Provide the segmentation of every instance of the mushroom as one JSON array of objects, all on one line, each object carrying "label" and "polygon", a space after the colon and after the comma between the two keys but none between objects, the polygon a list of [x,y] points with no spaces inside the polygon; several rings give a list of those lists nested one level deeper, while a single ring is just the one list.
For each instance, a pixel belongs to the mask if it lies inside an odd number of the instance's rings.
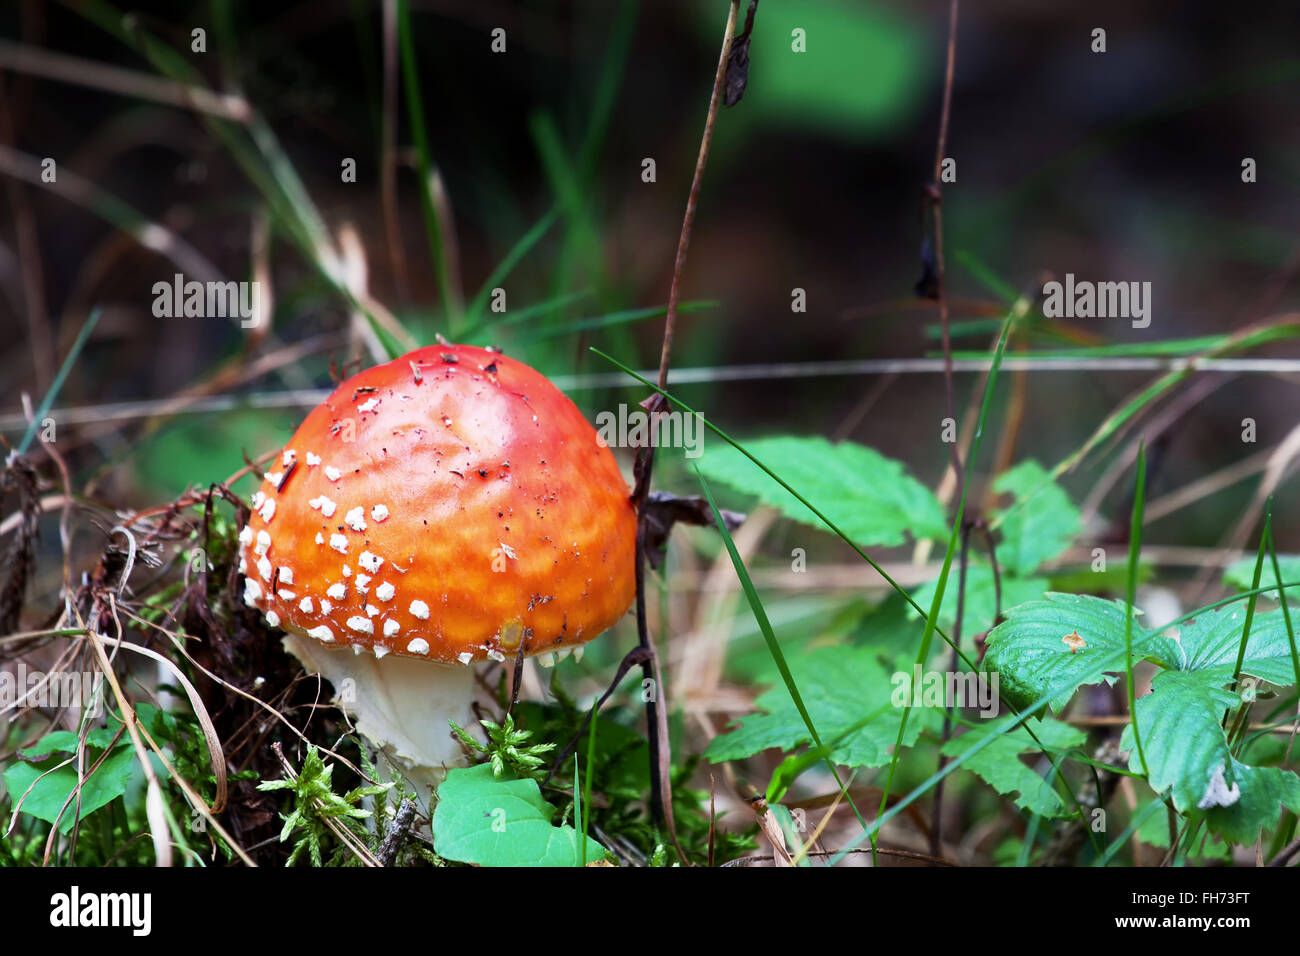
[{"label": "mushroom", "polygon": [[614,457],[573,403],[537,371],[497,352],[465,345],[422,348],[348,379],[306,417],[252,498],[253,512],[239,539],[245,603],[260,610],[270,625],[286,631],[285,648],[335,687],[337,702],[354,716],[357,727],[425,796],[464,755],[447,722],[473,727],[474,663],[567,651],[595,638],[625,614],[635,595],[634,551],[636,522],[628,488]]}]

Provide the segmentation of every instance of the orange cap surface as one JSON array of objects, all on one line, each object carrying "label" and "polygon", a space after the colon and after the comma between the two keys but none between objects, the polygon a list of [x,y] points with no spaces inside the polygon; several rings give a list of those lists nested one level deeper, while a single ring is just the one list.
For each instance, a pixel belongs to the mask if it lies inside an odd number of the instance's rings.
[{"label": "orange cap surface", "polygon": [[239,537],[246,603],[264,612],[270,624],[332,644],[448,663],[514,657],[523,641],[527,655],[584,643],[607,629],[628,609],[634,597],[635,513],[616,459],[573,403],[540,373],[497,352],[469,346],[433,346],[362,372],[344,383],[305,419],[253,498],[254,512]]}]

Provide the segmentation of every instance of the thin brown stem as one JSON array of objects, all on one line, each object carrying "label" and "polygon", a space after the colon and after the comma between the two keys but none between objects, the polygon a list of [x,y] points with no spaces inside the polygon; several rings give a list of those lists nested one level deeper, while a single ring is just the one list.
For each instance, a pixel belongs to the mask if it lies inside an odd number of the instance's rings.
[{"label": "thin brown stem", "polygon": [[[638,449],[635,465],[635,486],[632,499],[638,514],[635,563],[636,583],[636,617],[640,647],[648,654],[642,665],[643,676],[655,690],[646,699],[647,729],[650,755],[652,815],[656,823],[662,820],[684,864],[688,862],[677,838],[671,798],[671,767],[665,691],[646,615],[646,538],[645,503],[650,488],[654,447],[647,445]],[[666,387],[670,355],[680,292],[703,175],[707,162],[737,19],[739,0],[731,1],[707,116],[677,249],[667,311],[658,378],[661,389]],[[663,400],[656,394],[651,400],[651,411],[661,408]]]},{"label": "thin brown stem", "polygon": [[[955,426],[955,405],[953,381],[953,367],[944,259],[941,178],[949,125],[954,77],[959,0],[950,0],[944,88],[932,180],[926,192],[932,215],[936,286],[944,357],[944,379],[947,416]],[[954,642],[959,641],[966,578],[969,525],[962,528],[961,562],[959,575],[957,620],[953,636]],[[932,856],[939,857],[941,848],[943,781],[939,782],[934,795],[930,848]],[[950,442],[951,466],[956,484],[955,500],[961,501],[965,490],[961,457],[956,442]],[[943,736],[945,743],[951,732],[951,711],[945,714]],[[952,668],[956,668],[957,646],[954,647]],[[939,770],[943,769],[947,759],[940,755]]]},{"label": "thin brown stem", "polygon": [[709,154],[739,8],[739,0],[732,0],[729,12],[703,133],[678,244],[670,290],[660,362],[658,384],[661,389],[666,388],[670,354],[674,336],[681,282],[685,269],[691,234],[704,172]]},{"label": "thin brown stem", "polygon": [[[955,408],[952,361],[943,241],[941,174],[947,141],[954,76],[959,0],[950,0],[949,25],[944,88],[932,181],[926,193],[932,213],[937,295],[945,364],[944,370],[947,415],[953,420]],[[958,484],[958,499],[960,499],[962,472],[960,457],[955,443],[950,443],[952,465]]]}]

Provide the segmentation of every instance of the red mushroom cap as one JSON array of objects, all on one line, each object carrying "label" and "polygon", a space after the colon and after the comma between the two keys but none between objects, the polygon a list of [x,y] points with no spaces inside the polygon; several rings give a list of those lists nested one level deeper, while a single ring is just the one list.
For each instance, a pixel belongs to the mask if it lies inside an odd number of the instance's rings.
[{"label": "red mushroom cap", "polygon": [[499,353],[471,346],[435,346],[415,351],[350,378],[304,420],[252,501],[255,510],[240,536],[246,603],[263,611],[272,625],[329,643],[447,663],[513,657],[523,641],[526,655],[585,643],[607,629],[627,610],[634,596],[635,513],[615,458],[574,404],[539,372]]}]

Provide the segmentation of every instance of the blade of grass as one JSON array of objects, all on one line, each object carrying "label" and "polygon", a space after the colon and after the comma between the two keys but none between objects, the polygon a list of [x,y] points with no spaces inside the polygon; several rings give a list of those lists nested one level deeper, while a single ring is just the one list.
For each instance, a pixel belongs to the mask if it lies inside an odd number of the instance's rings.
[{"label": "blade of grass", "polygon": [[1277,585],[1263,585],[1259,587],[1237,593],[1210,603],[1185,613],[1167,624],[1165,629],[1179,625],[1199,615],[1237,601],[1248,599],[1252,596],[1273,591],[1282,588],[1295,588],[1300,587],[1300,581],[1292,581]]},{"label": "blade of grass", "polygon": [[411,128],[415,141],[418,159],[421,206],[424,216],[428,241],[443,310],[448,322],[449,337],[454,341],[458,334],[460,317],[454,299],[439,213],[431,191],[435,173],[430,153],[418,73],[408,0],[398,0],[398,28],[401,63]]},{"label": "blade of grass", "polygon": [[579,171],[583,182],[590,181],[595,172],[621,85],[624,71],[630,60],[628,56],[635,29],[639,6],[638,0],[625,0],[619,6],[610,31],[610,38],[598,77],[593,85],[594,99],[590,109],[590,120],[579,155]]},{"label": "blade of grass", "polygon": [[960,248],[954,251],[954,259],[963,266],[971,277],[987,290],[1002,298],[1009,308],[1021,297],[1021,293],[1005,280],[992,268],[969,249]]},{"label": "blade of grass", "polygon": [[582,811],[583,800],[582,783],[579,761],[575,759],[574,764],[574,782],[573,786],[574,804],[574,825],[576,830],[582,836],[580,850],[580,865],[586,866],[586,839],[587,822]]},{"label": "blade of grass", "polygon": [[814,747],[825,754],[824,761],[838,787],[862,825],[867,825],[850,796],[804,704],[761,601],[713,497],[710,487],[698,467],[693,467],[711,508],[714,518],[753,614],[784,684],[800,716],[809,732]]},{"label": "blade of grass", "polygon": [[[634,33],[638,4],[632,0],[626,0],[620,7],[610,34],[611,38],[602,66],[599,79],[594,87],[596,94],[590,113],[590,123],[585,134],[580,156],[581,182],[589,181],[606,134],[621,81],[622,72],[628,61],[627,53]],[[467,307],[467,319],[472,323],[478,320],[493,289],[498,287],[519,263],[548,232],[559,219],[561,204],[557,201],[515,244],[492,272]]]},{"label": "blade of grass", "polygon": [[[1300,655],[1297,651],[1297,645],[1288,602],[1282,582],[1278,558],[1273,537],[1270,532],[1269,539],[1269,553],[1275,580],[1278,588],[1278,598],[1280,603],[1287,632],[1297,690],[1300,690]],[[1290,742],[1287,751],[1287,761],[1290,756]],[[1271,520],[1271,505],[1268,513]]]},{"label": "blade of grass", "polygon": [[90,313],[51,385],[44,396],[15,452],[19,456],[25,454],[32,441],[41,422],[45,417],[62,387],[102,313],[101,306],[95,306]]},{"label": "blade of grass", "polygon": [[[986,337],[997,333],[1001,326],[1003,320],[999,318],[978,318],[951,322],[949,329],[950,339],[965,338],[979,336]],[[930,340],[942,339],[942,327],[937,324],[927,324],[924,329],[925,337]],[[984,357],[987,353],[982,351],[974,352],[956,350],[952,353],[955,361],[960,357]],[[942,356],[942,353],[928,353],[926,357]]]},{"label": "blade of grass", "polygon": [[[1175,370],[1157,380],[1118,412],[1109,417],[1091,438],[1079,449],[1056,466],[1052,473],[1053,480],[1072,467],[1094,447],[1106,438],[1144,406],[1149,401],[1192,372],[1189,367]],[[1292,320],[1268,325],[1227,336],[1225,340],[1190,359],[1215,357],[1224,353],[1243,350],[1284,337],[1291,337],[1300,333],[1300,322]]]},{"label": "blade of grass", "polygon": [[[467,318],[472,322],[479,319],[483,312],[484,307],[493,290],[501,285],[521,260],[537,245],[559,218],[559,203],[550,208],[512,247],[484,282],[479,291],[470,302],[467,311]],[[475,326],[475,332],[482,326]]]},{"label": "blade of grass", "polygon": [[[1207,351],[1224,345],[1230,337],[1225,335],[1213,335],[1188,338],[1164,340],[1153,342],[1120,343],[1101,346],[1088,346],[1059,349],[1037,349],[1024,352],[1019,357],[1023,359],[1118,358],[1129,358],[1159,356],[1193,359]],[[985,353],[975,350],[954,351],[954,358],[967,359],[982,358]]]},{"label": "blade of grass", "polygon": [[773,772],[764,796],[770,805],[781,801],[794,781],[804,770],[828,756],[837,746],[888,710],[892,708],[892,704],[887,703],[868,713],[843,730],[821,748],[813,748],[797,756],[787,757]]},{"label": "blade of grass", "polygon": [[[1025,833],[1018,856],[1016,866],[1022,868],[1028,866],[1043,818],[1038,812],[1031,812],[1030,821]],[[1068,751],[1062,751],[1053,760],[1053,764],[1048,779],[1060,773],[1060,766],[1069,755]],[[1086,818],[1082,821],[1086,826]]]},{"label": "blade of grass", "polygon": [[1128,825],[1093,863],[1094,867],[1105,867],[1118,851],[1125,846],[1145,821],[1149,817],[1158,809],[1162,809],[1166,806],[1161,799],[1157,798],[1148,802],[1141,812],[1135,815]]},{"label": "blade of grass", "polygon": [[[595,753],[598,702],[593,702],[589,720],[589,727],[586,759],[587,775],[583,786],[581,804],[589,809],[587,814],[583,816],[580,829],[582,836],[582,864],[586,865],[586,849],[589,824],[591,800],[591,791]],[[575,807],[577,794],[576,775],[577,761],[575,757]]]},{"label": "blade of grass", "polygon": [[[1234,683],[1239,682],[1244,661],[1246,649],[1258,599],[1258,593],[1252,593],[1248,600],[1242,635],[1234,668],[1233,677]],[[1252,592],[1260,588],[1264,558],[1269,544],[1271,525],[1272,496],[1270,496],[1266,508],[1265,519],[1252,578]]]},{"label": "blade of grass", "polygon": [[[1218,345],[1189,358],[1189,364],[1166,373],[1151,383],[1116,411],[1111,413],[1081,446],[1058,463],[1043,482],[1044,486],[1072,469],[1095,448],[1117,431],[1151,402],[1183,379],[1191,375],[1196,358],[1211,358],[1230,352],[1247,349],[1276,339],[1300,334],[1300,322],[1293,318],[1250,328],[1228,336]],[[1011,514],[1016,512],[1031,495],[1017,501],[989,523],[994,530]]]},{"label": "blade of grass", "polygon": [[591,289],[582,289],[577,291],[564,293],[512,311],[508,315],[504,313],[492,313],[483,317],[460,331],[458,340],[465,343],[472,338],[497,327],[521,324],[536,317],[572,304],[590,296]]},{"label": "blade of grass", "polygon": [[[974,474],[974,464],[978,456],[1002,358],[1004,354],[1015,314],[1004,321],[994,352],[994,358],[987,378],[976,429],[964,468],[965,475],[944,559],[916,657],[917,667],[924,668],[928,660],[944,594],[961,531],[968,491]],[[902,719],[883,788],[879,812],[883,812],[886,806],[903,748],[902,743],[912,707],[910,696],[905,698]],[[876,862],[876,842],[872,838],[873,862]]]},{"label": "blade of grass", "polygon": [[1146,468],[1145,439],[1139,445],[1135,486],[1130,529],[1130,544],[1127,575],[1125,629],[1125,664],[1127,700],[1134,737],[1144,775],[1149,775],[1135,708],[1135,683],[1133,673],[1132,644],[1132,630],[1142,534],[1142,521],[1145,498]]},{"label": "blade of grass", "polygon": [[[255,110],[239,124],[200,112],[199,119],[221,141],[242,171],[268,202],[276,231],[289,237],[335,292],[356,311],[363,314],[381,337],[384,323],[369,306],[359,302],[345,281],[344,269],[332,237],[290,159],[266,121]],[[77,3],[60,1],[142,56],[168,78],[198,88],[206,88],[204,78],[183,56],[142,28],[134,16],[128,17],[106,0],[87,0]],[[410,339],[408,331],[400,329],[400,336]]]},{"label": "blade of grass", "polygon": [[[540,112],[530,117],[530,132],[547,180],[568,223],[569,229],[568,245],[573,246],[585,245],[592,248],[597,246],[596,229],[591,221],[580,172],[576,166],[570,163],[559,131],[550,113]],[[572,252],[561,256],[562,263],[570,259]],[[560,277],[564,278],[565,270],[560,268]]]},{"label": "blade of grass", "polygon": [[[529,331],[514,339],[521,344],[576,333],[602,329],[624,325],[667,315],[667,305],[639,309],[623,310]],[[720,303],[713,301],[699,301],[679,305],[678,314],[701,311],[718,307]]]},{"label": "blade of grass", "polygon": [[[1266,502],[1263,527],[1252,581],[1252,590],[1259,589],[1266,552],[1272,552],[1272,512],[1273,498],[1271,494]],[[1240,682],[1245,656],[1258,598],[1258,594],[1253,594],[1248,601],[1242,636],[1233,673],[1234,689],[1241,691]],[[1242,693],[1240,707],[1228,735],[1229,742],[1237,740],[1245,733],[1252,702]],[[1300,690],[1300,671],[1295,658],[1294,638],[1290,628],[1289,610],[1284,611],[1293,657],[1293,664],[1298,676],[1297,686]],[[1281,577],[1274,556],[1273,565],[1275,577]],[[1223,727],[1227,729],[1230,712],[1226,712],[1223,721]],[[1278,592],[1285,610],[1285,590]]]}]

